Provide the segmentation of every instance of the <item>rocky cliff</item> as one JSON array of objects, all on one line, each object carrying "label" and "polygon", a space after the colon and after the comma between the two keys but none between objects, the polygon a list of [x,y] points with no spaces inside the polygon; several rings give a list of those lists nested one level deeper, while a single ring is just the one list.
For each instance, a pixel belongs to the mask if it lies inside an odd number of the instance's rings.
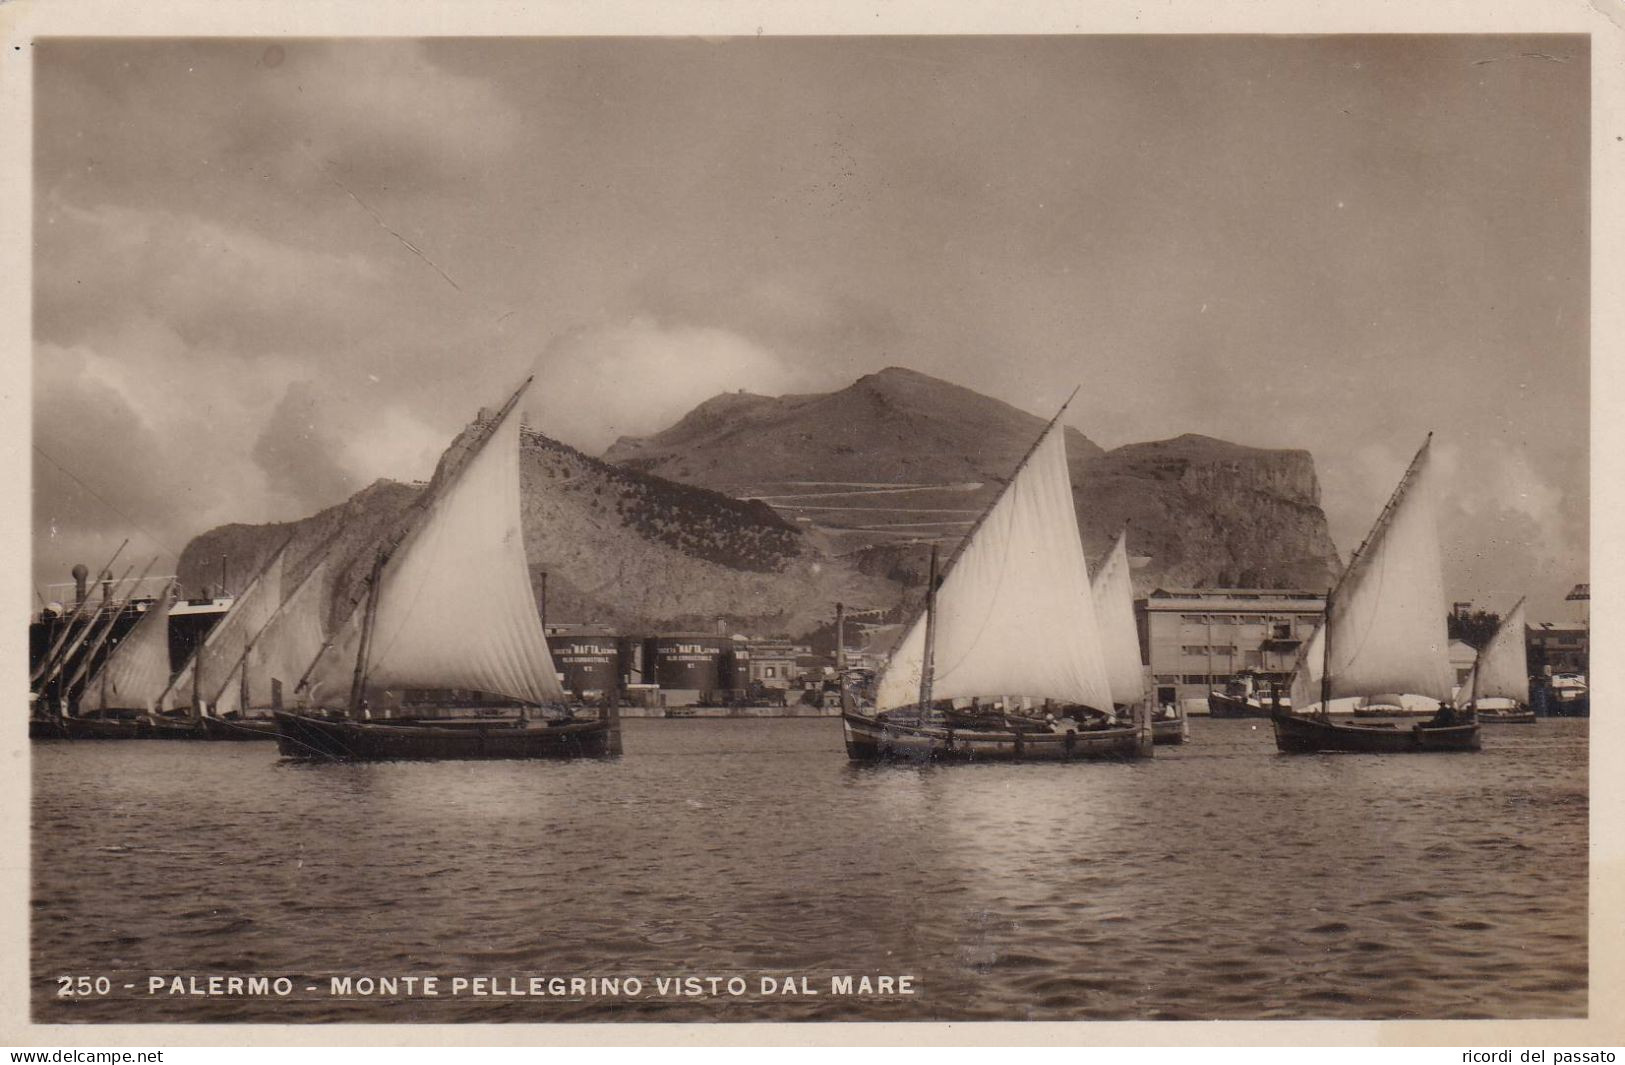
[{"label": "rocky cliff", "polygon": [[[915,371],[892,367],[828,395],[769,397],[730,393],[709,400],[659,435],[619,440],[605,459],[672,478],[766,501],[791,520],[829,533],[834,550],[864,573],[911,586],[923,579],[929,537],[950,547],[1001,488],[1046,420]],[[1087,551],[1094,560],[1108,549],[1118,530],[1127,527],[1131,552],[1148,560],[1135,573],[1136,590],[1143,593],[1155,586],[1325,586],[1338,561],[1319,504],[1319,487],[1308,452],[1255,449],[1194,435],[1105,451],[1070,427],[1067,434],[1070,473]]]},{"label": "rocky cliff", "polygon": [[[547,574],[548,620],[610,624],[631,631],[713,630],[719,617],[729,629],[792,634],[812,629],[829,614],[837,601],[869,602],[895,595],[886,580],[862,574],[854,565],[827,558],[813,536],[788,524],[769,507],[604,463],[539,434],[524,433],[521,460],[522,516],[533,589],[540,600],[543,572]],[[340,563],[330,586],[330,617],[342,616],[357,594],[381,542],[400,526],[423,486],[380,481],[340,505],[297,522],[259,526],[227,525],[197,536],[183,552],[179,573],[189,592],[218,584],[224,558],[230,590],[239,592],[279,546],[290,538],[291,582],[314,565],[314,551],[331,550]]]}]

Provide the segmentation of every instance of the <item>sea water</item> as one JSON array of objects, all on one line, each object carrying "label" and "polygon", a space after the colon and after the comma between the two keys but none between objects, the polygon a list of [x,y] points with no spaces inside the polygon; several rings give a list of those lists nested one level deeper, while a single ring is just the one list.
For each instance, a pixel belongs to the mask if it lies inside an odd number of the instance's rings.
[{"label": "sea water", "polygon": [[449,1022],[1038,1019],[1505,1018],[1584,1016],[1587,990],[1587,721],[1486,726],[1481,754],[1278,755],[1267,721],[1192,720],[1190,742],[1137,763],[892,767],[849,764],[837,719],[626,721],[624,757],[614,761],[313,764],[282,762],[271,743],[39,742],[33,744],[32,988],[36,1021]]}]

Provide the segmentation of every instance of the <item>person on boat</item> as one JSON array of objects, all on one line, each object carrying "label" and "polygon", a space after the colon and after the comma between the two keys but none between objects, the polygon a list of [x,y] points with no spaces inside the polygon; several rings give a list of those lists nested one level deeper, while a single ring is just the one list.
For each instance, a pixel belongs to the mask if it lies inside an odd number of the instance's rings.
[{"label": "person on boat", "polygon": [[1441,702],[1435,715],[1426,722],[1428,727],[1447,727],[1456,725],[1461,723],[1458,713],[1450,702]]}]

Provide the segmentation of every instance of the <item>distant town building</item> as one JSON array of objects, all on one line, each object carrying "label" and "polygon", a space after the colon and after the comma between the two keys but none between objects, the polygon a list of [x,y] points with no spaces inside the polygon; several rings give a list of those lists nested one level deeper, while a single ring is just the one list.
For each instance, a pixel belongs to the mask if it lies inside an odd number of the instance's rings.
[{"label": "distant town building", "polygon": [[1542,622],[1527,627],[1527,638],[1531,669],[1537,675],[1548,675],[1556,673],[1589,673],[1589,628],[1584,622]]},{"label": "distant town building", "polygon": [[1304,590],[1221,588],[1217,589],[1157,589],[1135,603],[1143,651],[1158,703],[1203,699],[1245,670],[1257,676],[1261,683],[1289,684],[1297,653],[1319,622],[1324,610],[1324,592]]},{"label": "distant town building", "polygon": [[1464,683],[1477,658],[1477,651],[1469,644],[1461,640],[1451,640],[1448,646],[1448,655],[1454,678],[1453,683],[1458,686]]}]

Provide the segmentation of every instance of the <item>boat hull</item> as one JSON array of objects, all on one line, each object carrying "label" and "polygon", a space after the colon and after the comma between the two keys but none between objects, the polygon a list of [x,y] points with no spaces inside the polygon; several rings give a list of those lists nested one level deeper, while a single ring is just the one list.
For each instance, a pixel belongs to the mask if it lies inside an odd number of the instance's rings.
[{"label": "boat hull", "polygon": [[1269,708],[1244,699],[1240,699],[1217,692],[1210,692],[1208,698],[1209,716],[1216,718],[1268,718],[1272,715]]},{"label": "boat hull", "polygon": [[1535,724],[1537,719],[1534,709],[1520,705],[1516,707],[1500,708],[1480,708],[1475,713],[1475,719],[1481,724]]},{"label": "boat hull", "polygon": [[1185,743],[1189,738],[1189,728],[1187,718],[1182,708],[1176,710],[1176,716],[1169,718],[1158,718],[1152,720],[1152,735],[1154,745],[1177,745]]},{"label": "boat hull", "polygon": [[957,729],[930,724],[922,726],[901,721],[889,721],[856,712],[843,713],[843,726],[849,759],[859,762],[939,762],[1066,761],[1100,759],[1130,759],[1150,757],[1153,741],[1149,728],[1132,726],[1061,733],[1006,729]]},{"label": "boat hull", "polygon": [[1475,723],[1432,727],[1420,724],[1407,727],[1334,723],[1315,717],[1286,713],[1272,717],[1278,750],[1288,753],[1340,752],[1369,753],[1411,753],[1465,751],[1480,750],[1479,726]]},{"label": "boat hull", "polygon": [[277,722],[272,718],[222,718],[206,716],[201,719],[202,739],[214,741],[275,741],[278,736]]},{"label": "boat hull", "polygon": [[373,761],[392,760],[564,759],[612,756],[620,753],[619,722],[615,719],[557,724],[534,722],[524,725],[505,720],[389,722],[337,720],[279,711],[275,716],[279,751],[284,757],[303,760]]}]

